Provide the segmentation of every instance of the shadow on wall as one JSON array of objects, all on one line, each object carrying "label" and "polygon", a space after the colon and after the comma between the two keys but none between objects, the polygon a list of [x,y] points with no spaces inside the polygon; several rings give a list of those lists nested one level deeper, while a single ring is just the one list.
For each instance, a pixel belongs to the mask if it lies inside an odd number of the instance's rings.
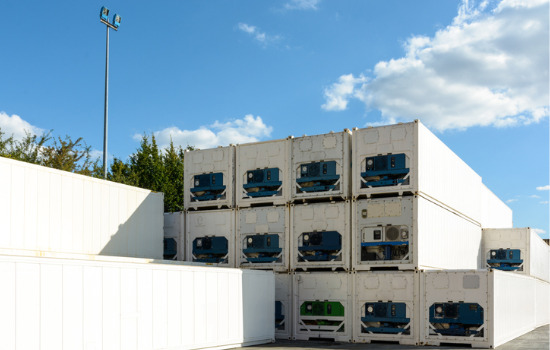
[{"label": "shadow on wall", "polygon": [[242,294],[243,316],[243,344],[249,345],[260,344],[275,340],[275,281],[274,272],[268,271],[242,270]]}]

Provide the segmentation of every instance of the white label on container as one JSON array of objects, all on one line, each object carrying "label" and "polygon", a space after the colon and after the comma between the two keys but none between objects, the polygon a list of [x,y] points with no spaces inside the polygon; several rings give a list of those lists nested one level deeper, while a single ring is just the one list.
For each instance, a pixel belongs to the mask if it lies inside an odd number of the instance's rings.
[{"label": "white label on container", "polygon": [[245,222],[248,224],[256,223],[256,213],[254,212],[248,212],[250,213],[246,213],[245,218]]},{"label": "white label on container", "polygon": [[279,212],[277,211],[269,211],[267,215],[267,221],[271,223],[275,223],[279,221]]},{"label": "white label on container", "polygon": [[405,289],[407,285],[407,281],[405,277],[401,276],[394,276],[391,281],[391,285],[393,289]]},{"label": "white label on container", "polygon": [[480,279],[478,275],[467,275],[463,277],[463,288],[466,289],[478,289],[480,286]]},{"label": "white label on container", "polygon": [[311,150],[312,146],[312,141],[309,139],[304,139],[306,140],[302,140],[299,144],[299,149],[304,152],[307,151]]},{"label": "white label on container", "polygon": [[326,148],[335,148],[337,143],[336,137],[332,136],[328,136],[324,138],[323,142],[323,146]]},{"label": "white label on container", "polygon": [[260,225],[256,225],[255,228],[255,233],[268,233],[269,231],[268,225],[266,224],[262,224]]}]

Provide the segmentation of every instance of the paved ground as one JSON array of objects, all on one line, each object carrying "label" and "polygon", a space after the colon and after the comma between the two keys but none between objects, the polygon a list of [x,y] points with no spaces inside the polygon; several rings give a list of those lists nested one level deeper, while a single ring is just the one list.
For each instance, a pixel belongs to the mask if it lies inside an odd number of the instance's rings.
[{"label": "paved ground", "polygon": [[[308,341],[297,341],[279,340],[275,343],[236,349],[259,350],[276,350],[299,349],[317,350],[326,349],[354,349],[383,350],[395,349],[398,350],[421,349],[462,350],[469,347],[462,346],[458,347],[450,346],[435,347],[429,346],[403,346],[395,344],[386,344],[382,343],[370,344],[355,344],[336,342]],[[497,348],[497,350],[550,350],[550,326],[546,326],[540,327]]]}]

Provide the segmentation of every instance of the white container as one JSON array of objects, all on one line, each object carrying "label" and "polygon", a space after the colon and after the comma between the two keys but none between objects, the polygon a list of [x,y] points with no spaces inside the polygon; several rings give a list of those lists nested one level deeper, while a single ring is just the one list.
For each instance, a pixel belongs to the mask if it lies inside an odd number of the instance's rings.
[{"label": "white container", "polygon": [[123,256],[162,259],[163,253],[163,194],[90,177],[0,157],[0,248],[15,249]]},{"label": "white container", "polygon": [[331,339],[338,341],[350,342],[352,335],[352,326],[353,304],[352,299],[353,291],[352,275],[348,273],[318,272],[314,273],[302,272],[294,275],[293,291],[294,297],[293,306],[294,328],[294,339],[300,340]]},{"label": "white container", "polygon": [[293,274],[285,273],[275,273],[275,309],[276,307],[275,316],[275,337],[278,339],[292,339],[293,334],[292,329],[293,322],[292,311],[293,307],[292,306],[292,290]]},{"label": "white container", "polygon": [[[468,344],[476,348],[494,348],[526,333],[534,329],[536,324],[536,310],[537,306],[536,291],[536,278],[494,270],[484,271],[477,271],[428,271],[421,273],[421,301],[423,326],[420,336],[421,342],[425,345],[439,345],[445,343]],[[460,334],[437,334],[449,332],[449,327],[443,322],[451,321],[461,329]],[[436,310],[440,305],[442,313],[437,314]],[[462,331],[469,328],[468,332]]]},{"label": "white container", "polygon": [[248,268],[268,269],[281,272],[286,272],[289,268],[289,210],[287,206],[280,206],[276,207],[263,207],[239,209],[237,212],[236,254],[237,252],[237,267]]},{"label": "white container", "polygon": [[[353,135],[352,193],[354,198],[367,197],[383,194],[388,195],[421,194],[445,205],[477,222],[483,227],[488,227],[482,214],[481,198],[483,185],[481,177],[476,173],[461,159],[419,121],[409,123],[354,130]],[[388,160],[387,168],[396,174],[388,175],[384,167],[375,160],[373,171],[379,170],[378,176],[388,176],[388,179],[369,178],[367,182],[360,173],[367,172],[367,158],[393,155],[395,163],[393,169],[391,165],[392,159]],[[376,181],[387,181],[396,184],[372,187]],[[404,157],[405,165],[401,164],[401,157]],[[367,175],[373,175],[370,169]],[[498,199],[492,198],[491,203]],[[511,211],[510,216],[508,221],[511,222]],[[397,179],[390,178],[395,175]]]},{"label": "white container", "polygon": [[274,278],[270,272],[188,266],[177,262],[153,263],[149,260],[121,258],[103,261],[0,255],[0,279],[3,287],[0,292],[0,348],[5,349],[212,349],[228,348],[273,342]]},{"label": "white container", "polygon": [[482,218],[480,222],[482,223],[484,228],[513,228],[513,219],[512,210],[491,191],[484,184],[481,189],[481,200]]},{"label": "white container", "polygon": [[[389,269],[394,268],[401,270],[424,269],[477,269],[480,265],[481,228],[472,222],[421,196],[405,196],[354,201],[352,205],[352,269],[357,270]],[[391,260],[385,258],[391,255]]]},{"label": "white container", "polygon": [[392,271],[380,272],[359,272],[352,275],[354,279],[354,294],[353,341],[369,343],[377,341],[399,342],[399,344],[417,345],[419,341],[420,316],[419,291],[419,271],[408,271],[404,272]]},{"label": "white container", "polygon": [[190,211],[186,213],[186,257],[187,261],[208,263],[224,267],[235,267],[235,209],[221,209],[219,210],[197,211]]},{"label": "white container", "polygon": [[236,146],[236,187],[235,192],[236,204],[239,208],[246,207],[256,204],[261,204],[284,205],[290,200],[290,173],[289,164],[291,139],[284,139],[239,145]]},{"label": "white container", "polygon": [[[291,200],[295,202],[299,200],[305,201],[320,198],[335,198],[348,199],[349,195],[350,170],[351,154],[350,148],[351,132],[346,129],[342,132],[300,137],[292,139],[291,180]],[[306,181],[307,177],[312,181]]]},{"label": "white container", "polygon": [[[509,229],[483,229],[482,238],[483,251],[482,256],[484,268],[504,269],[533,276],[549,282],[550,271],[549,262],[549,247],[531,228],[511,228]],[[498,255],[505,253],[506,258],[501,260]],[[518,249],[521,256],[513,255]]]},{"label": "white container", "polygon": [[535,327],[539,327],[550,323],[550,284],[549,282],[537,279],[536,282],[536,323]]},{"label": "white container", "polygon": [[318,203],[295,205],[290,205],[291,219],[291,234],[292,240],[290,244],[290,269],[295,270],[322,269],[339,269],[350,270],[350,246],[351,240],[350,223],[350,204],[348,200],[344,202]]},{"label": "white container", "polygon": [[185,168],[184,169],[184,205],[186,210],[206,209],[217,208],[230,208],[234,207],[235,147],[232,146],[211,149],[190,151],[186,151],[184,155]]},{"label": "white container", "polygon": [[181,212],[164,213],[164,259],[170,258],[173,253],[174,249],[173,245],[175,244],[176,255],[171,260],[175,260],[184,261],[185,251],[185,212],[181,211]]}]

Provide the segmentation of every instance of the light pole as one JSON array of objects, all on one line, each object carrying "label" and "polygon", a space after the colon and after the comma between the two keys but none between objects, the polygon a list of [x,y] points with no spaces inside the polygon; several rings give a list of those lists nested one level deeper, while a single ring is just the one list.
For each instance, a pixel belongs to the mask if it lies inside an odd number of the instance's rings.
[{"label": "light pole", "polygon": [[104,111],[104,131],[103,154],[103,162],[104,178],[108,177],[107,176],[107,151],[108,121],[108,85],[109,51],[109,28],[113,29],[117,31],[121,21],[121,17],[116,13],[113,17],[113,23],[110,23],[108,19],[109,11],[106,7],[102,7],[100,11],[100,21],[106,25],[106,52],[105,75],[105,88]]}]

